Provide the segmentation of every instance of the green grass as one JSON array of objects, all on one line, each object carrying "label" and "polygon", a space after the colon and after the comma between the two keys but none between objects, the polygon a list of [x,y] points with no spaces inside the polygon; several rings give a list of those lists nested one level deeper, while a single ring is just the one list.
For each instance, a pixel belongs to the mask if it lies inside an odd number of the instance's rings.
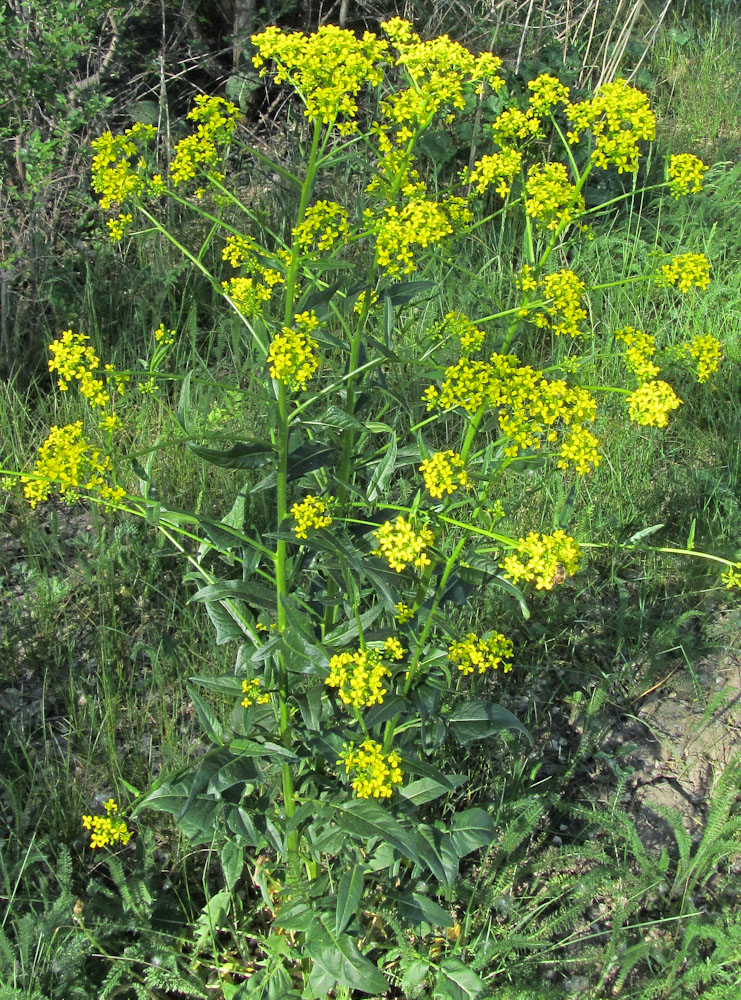
[{"label": "green grass", "polygon": [[[644,1000],[734,996],[741,938],[738,899],[732,893],[730,855],[714,848],[738,835],[734,799],[741,782],[737,760],[716,783],[702,838],[690,848],[675,822],[676,847],[664,858],[647,851],[620,801],[625,785],[619,754],[603,750],[607,731],[679,660],[693,676],[700,702],[708,703],[693,666],[738,644],[738,622],[723,614],[734,602],[702,563],[617,549],[648,526],[663,525],[644,540],[654,546],[702,548],[741,559],[739,274],[741,199],[738,168],[712,171],[701,199],[661,208],[662,244],[652,203],[615,218],[608,233],[580,247],[570,266],[594,282],[606,282],[670,244],[709,253],[715,271],[712,289],[680,312],[662,290],[632,286],[596,300],[590,320],[598,340],[628,323],[651,331],[663,347],[708,330],[723,338],[727,352],[721,377],[705,387],[686,385],[685,402],[665,432],[627,426],[619,407],[607,408],[599,428],[604,464],[576,490],[568,531],[612,544],[589,552],[589,566],[572,584],[535,601],[529,622],[496,593],[471,613],[516,637],[520,668],[496,687],[497,698],[518,712],[537,737],[533,752],[510,736],[486,760],[459,748],[455,766],[468,775],[467,795],[495,806],[499,840],[487,856],[473,861],[452,901],[460,933],[406,935],[391,924],[369,931],[398,941],[398,996],[431,996],[415,977],[415,964],[450,955],[478,971],[496,998],[619,996]],[[176,894],[182,926],[157,938],[157,950],[178,968],[253,958],[266,918],[258,891],[246,881],[236,894],[242,916],[222,926],[210,905],[221,887],[218,866],[207,848],[192,852],[159,816],[117,868],[89,859],[79,815],[112,794],[125,803],[128,785],[141,789],[199,754],[199,726],[185,683],[190,676],[229,673],[232,650],[214,644],[212,627],[182,580],[183,564],[145,525],[79,505],[52,504],[34,513],[6,495],[0,650],[4,721],[0,750],[0,914],[0,998],[90,998],[123,956],[141,987],[154,966],[142,945]],[[138,287],[123,300],[124,274],[112,291],[91,272],[79,308],[96,345],[121,368],[134,368],[159,320],[184,330],[173,371],[195,369],[196,428],[213,446],[264,420],[250,391],[250,351],[239,328],[215,310],[213,296],[154,246],[137,264]],[[739,74],[739,45],[730,27],[715,26],[710,34],[680,44],[663,33],[655,59],[665,145],[728,160],[738,156],[739,142],[728,116]],[[184,435],[157,397],[142,396],[133,408],[129,454],[145,467],[151,455],[153,487],[185,509],[223,515],[232,502],[233,475],[209,471],[185,448],[168,445]],[[44,375],[28,390],[0,385],[3,465],[22,467],[50,424],[77,419],[75,400],[50,395]],[[502,496],[509,528],[547,531],[572,502],[561,475],[534,468],[508,478]],[[436,274],[451,289],[449,305],[475,316],[485,310],[487,290],[502,284],[504,234],[494,232],[470,247],[468,301],[458,295],[459,278]],[[410,310],[409,356],[438,315],[425,307]],[[78,897],[91,912],[88,938],[71,913]],[[176,986],[152,980],[140,996],[173,997]],[[267,523],[264,495],[255,494],[248,517]],[[542,350],[554,361],[573,345],[548,344]],[[161,388],[162,403],[178,399],[178,382]],[[596,371],[589,342],[583,349],[583,372]],[[109,995],[134,996],[130,989],[109,980]],[[225,408],[224,391],[239,392]],[[553,748],[551,731],[566,741]]]}]

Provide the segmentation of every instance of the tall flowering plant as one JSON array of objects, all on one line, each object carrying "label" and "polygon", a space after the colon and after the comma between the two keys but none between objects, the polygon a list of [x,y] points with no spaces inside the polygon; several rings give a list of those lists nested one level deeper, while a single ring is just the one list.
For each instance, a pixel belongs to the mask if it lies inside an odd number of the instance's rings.
[{"label": "tall flowering plant", "polygon": [[[242,426],[228,448],[210,447],[193,428],[193,373],[167,373],[165,360],[178,332],[158,329],[148,375],[137,390],[151,392],[167,379],[181,382],[176,418],[191,450],[205,462],[234,471],[235,503],[220,519],[186,511],[152,493],[141,469],[142,495],[127,492],[118,443],[124,421],[115,406],[137,391],[123,373],[104,368],[82,335],[67,331],[51,348],[61,390],[76,382],[97,419],[53,430],[21,483],[32,506],[57,491],[69,500],[81,495],[145,518],[184,552],[220,641],[237,646],[233,674],[192,678],[191,698],[213,747],[188,770],[159,783],[135,807],[169,811],[192,843],[218,845],[229,889],[248,863],[277,929],[297,935],[297,962],[274,942],[249,980],[249,996],[301,995],[324,995],[335,986],[381,994],[388,986],[372,933],[374,912],[394,909],[410,925],[452,926],[452,915],[418,887],[430,874],[450,893],[463,858],[495,840],[494,822],[484,806],[456,807],[455,790],[466,778],[439,765],[447,741],[468,745],[523,724],[494,700],[498,678],[516,663],[515,642],[492,626],[473,630],[466,602],[494,586],[517,600],[526,615],[529,590],[548,591],[579,571],[584,547],[566,532],[508,534],[501,496],[508,475],[537,457],[577,483],[601,464],[595,425],[601,407],[617,400],[631,421],[662,428],[682,401],[661,373],[661,359],[683,362],[703,382],[719,367],[721,345],[709,334],[663,352],[652,335],[629,326],[605,333],[604,356],[620,353],[626,384],[588,388],[579,383],[579,345],[589,338],[588,299],[595,287],[566,265],[568,245],[589,235],[613,202],[587,209],[589,179],[605,171],[633,174],[656,129],[647,97],[620,79],[581,101],[549,74],[531,81],[525,106],[505,105],[499,59],[488,53],[475,55],[445,36],[422,42],[407,22],[394,17],[377,37],[326,26],[310,36],[269,28],[252,38],[260,74],[292,89],[303,106],[309,138],[301,173],[244,146],[239,109],[222,98],[199,97],[189,115],[193,130],[175,146],[167,173],[157,171],[155,127],[140,124],[94,142],[93,183],[116,241],[140,223],[170,240],[229,303],[252,346],[250,366],[269,416],[264,436]],[[473,318],[453,309],[441,314],[411,357],[403,311],[440,289],[424,277],[431,260],[454,262],[454,245],[507,214],[521,220],[512,286],[491,295],[492,311]],[[425,138],[464,119],[485,94],[500,94],[501,111],[486,133],[491,148],[447,184],[431,188],[424,162]],[[241,198],[231,167],[237,152],[272,170],[293,196],[294,217],[268,225],[259,204]],[[689,296],[710,283],[709,262],[700,254],[682,253],[618,281],[655,283]],[[707,167],[692,155],[672,156],[663,187],[675,198],[698,192]],[[167,200],[202,219],[203,242],[189,247],[161,221]],[[246,522],[247,496],[255,490],[269,497],[272,521],[258,528]],[[205,264],[214,244],[232,274],[220,275]],[[709,555],[724,566],[729,587],[741,582],[740,566]],[[214,696],[233,700],[228,723],[213,708]],[[537,369],[524,356],[534,343],[547,365]],[[420,394],[408,395],[421,374],[428,382]],[[350,162],[361,182],[342,181]]]}]

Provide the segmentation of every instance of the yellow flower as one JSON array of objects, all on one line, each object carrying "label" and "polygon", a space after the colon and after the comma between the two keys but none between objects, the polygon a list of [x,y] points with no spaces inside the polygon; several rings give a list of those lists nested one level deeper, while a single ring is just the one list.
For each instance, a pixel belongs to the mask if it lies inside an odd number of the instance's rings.
[{"label": "yellow flower", "polygon": [[594,138],[595,146],[590,157],[599,168],[606,169],[611,165],[617,166],[619,173],[637,171],[640,152],[639,145],[640,140],[654,141],[656,132],[656,119],[645,94],[632,87],[622,78],[614,82],[603,84],[594,99],[566,105],[566,116],[572,126],[566,137],[571,142],[578,142],[581,132],[589,128]]},{"label": "yellow flower", "polygon": [[226,149],[237,126],[239,110],[234,104],[222,98],[197,95],[194,102],[195,106],[187,115],[188,119],[196,123],[196,132],[179,141],[174,148],[174,156],[170,166],[170,175],[175,188],[195,177],[199,170],[211,168],[219,162],[222,152]]},{"label": "yellow flower", "polygon": [[452,643],[449,647],[448,653],[451,663],[457,666],[458,670],[465,675],[471,674],[475,671],[483,675],[487,670],[497,670],[501,664],[505,673],[512,671],[512,664],[504,661],[512,660],[513,654],[513,644],[511,640],[497,632],[492,632],[490,636],[483,638],[479,638],[473,633],[469,633],[464,640]]},{"label": "yellow flower", "polygon": [[58,386],[61,391],[67,391],[70,382],[77,381],[82,395],[93,405],[104,409],[111,400],[109,393],[105,391],[103,381],[94,377],[94,372],[100,368],[100,360],[92,348],[86,345],[89,340],[87,336],[67,330],[59,338],[50,344],[49,349],[52,357],[48,362],[49,372],[58,371]]},{"label": "yellow flower", "polygon": [[584,211],[584,202],[581,195],[569,181],[566,168],[562,163],[537,164],[530,168],[525,186],[526,193],[525,206],[527,214],[549,230],[556,230],[569,224],[573,219]]},{"label": "yellow flower", "polygon": [[297,314],[294,318],[296,329],[283,327],[281,332],[275,336],[271,344],[267,360],[271,377],[295,390],[305,390],[319,365],[319,360],[315,353],[318,347],[317,342],[308,334],[319,325],[314,311]]},{"label": "yellow flower", "polygon": [[387,659],[398,659],[404,656],[404,649],[396,638],[390,646],[386,641],[384,652],[370,648],[357,650],[353,653],[345,652],[331,656],[329,663],[329,674],[325,681],[326,685],[338,689],[338,695],[343,704],[357,708],[370,707],[375,704],[381,704],[387,691],[383,684],[391,675]]},{"label": "yellow flower", "polygon": [[588,429],[576,424],[561,444],[558,468],[564,469],[568,467],[569,463],[573,463],[579,476],[589,472],[600,464],[601,458],[598,448],[598,439]]},{"label": "yellow flower", "polygon": [[423,475],[427,489],[432,497],[441,498],[447,493],[452,495],[459,487],[470,488],[471,484],[460,455],[448,449],[448,451],[435,453],[431,458],[422,462],[419,469]]},{"label": "yellow flower", "polygon": [[684,153],[670,156],[668,167],[669,189],[673,198],[678,199],[682,196],[692,193],[697,193],[702,190],[702,182],[704,175],[709,168],[703,161],[691,154]]},{"label": "yellow flower", "polygon": [[392,794],[394,785],[401,784],[403,776],[400,767],[400,756],[395,750],[384,756],[382,745],[368,737],[356,750],[354,742],[344,744],[337,765],[344,765],[346,775],[355,772],[351,785],[358,798],[389,798]]},{"label": "yellow flower", "polygon": [[531,92],[529,103],[530,107],[535,114],[542,115],[550,113],[551,108],[560,103],[566,105],[569,100],[569,88],[555,77],[549,74],[542,74],[528,83],[528,87]]},{"label": "yellow flower", "polygon": [[375,221],[368,219],[376,238],[376,252],[378,264],[390,274],[411,273],[416,269],[413,247],[426,248],[442,241],[471,221],[473,215],[463,199],[452,197],[443,202],[438,202],[422,199],[410,201],[399,210],[395,205],[386,205],[381,218]]},{"label": "yellow flower", "polygon": [[242,680],[242,692],[244,696],[240,703],[242,707],[248,708],[255,704],[259,705],[268,704],[270,701],[270,694],[261,691],[260,682],[256,677],[252,679],[246,679]]},{"label": "yellow flower", "polygon": [[721,578],[727,589],[741,588],[741,563],[738,563],[734,566],[730,567],[721,574]]},{"label": "yellow flower", "polygon": [[83,828],[91,832],[90,847],[94,849],[101,848],[119,841],[124,845],[128,843],[132,835],[124,821],[114,818],[119,808],[113,799],[109,799],[104,805],[106,816],[83,815],[82,820]]},{"label": "yellow flower", "polygon": [[627,326],[615,333],[616,339],[626,344],[625,358],[628,368],[634,372],[640,382],[650,381],[660,372],[660,368],[649,360],[656,352],[654,337],[631,326]]},{"label": "yellow flower", "polygon": [[575,337],[581,334],[580,324],[586,319],[587,313],[581,304],[585,293],[585,284],[573,271],[563,270],[545,276],[539,284],[542,297],[548,300],[544,310],[535,317],[536,325],[552,329],[554,334]]},{"label": "yellow flower", "polygon": [[697,382],[702,383],[708,381],[711,374],[717,371],[722,357],[720,340],[709,334],[695,336],[692,341],[678,346],[676,350],[678,357],[695,360],[697,368]]},{"label": "yellow flower", "polygon": [[682,293],[687,293],[692,286],[702,289],[706,288],[710,282],[709,262],[704,254],[687,253],[675,256],[669,264],[662,266],[661,271],[665,282],[671,285],[676,285]]},{"label": "yellow flower", "polygon": [[414,617],[415,611],[403,602],[400,602],[395,605],[395,619],[399,624],[403,624]]},{"label": "yellow flower", "polygon": [[631,419],[643,426],[665,427],[668,422],[668,414],[681,405],[682,401],[676,394],[670,385],[660,380],[645,382],[628,397],[629,414]]},{"label": "yellow flower", "polygon": [[115,504],[125,496],[125,492],[121,487],[113,486],[107,481],[112,470],[111,458],[103,454],[87,441],[82,432],[82,420],[75,423],[61,427],[55,425],[50,429],[47,439],[39,448],[32,476],[21,476],[21,481],[24,485],[24,494],[32,508],[47,499],[52,489],[56,488],[61,496],[70,500],[76,499],[78,488],[97,494],[108,503]]},{"label": "yellow flower", "polygon": [[292,234],[303,251],[307,251],[312,248],[320,251],[333,249],[347,237],[350,231],[347,209],[335,202],[325,201],[319,201],[306,210],[303,221],[299,226],[293,229]]},{"label": "yellow flower", "polygon": [[427,553],[427,548],[433,544],[434,537],[431,531],[425,527],[416,532],[404,517],[398,516],[394,522],[386,521],[376,531],[378,546],[371,554],[387,559],[391,568],[399,572],[404,571],[409,562],[420,571],[432,563]]},{"label": "yellow flower", "polygon": [[488,188],[493,186],[498,196],[502,199],[506,198],[510,191],[514,179],[519,173],[522,161],[522,153],[510,147],[503,147],[500,152],[487,155],[475,162],[474,167],[470,172],[464,170],[463,181],[476,186],[477,194],[483,194]]},{"label": "yellow flower", "polygon": [[507,555],[500,564],[506,576],[516,583],[521,580],[528,582],[534,581],[537,589],[552,589],[555,583],[561,582],[565,575],[572,575],[577,571],[581,557],[581,551],[575,540],[560,529],[551,535],[539,534],[532,531],[527,537],[518,539],[513,552]]},{"label": "yellow flower", "polygon": [[325,500],[309,495],[303,501],[295,503],[291,508],[291,513],[295,521],[294,530],[297,538],[307,539],[307,532],[309,528],[317,529],[327,527],[332,523],[332,518],[327,512],[328,505],[333,501],[335,497],[329,497]]}]

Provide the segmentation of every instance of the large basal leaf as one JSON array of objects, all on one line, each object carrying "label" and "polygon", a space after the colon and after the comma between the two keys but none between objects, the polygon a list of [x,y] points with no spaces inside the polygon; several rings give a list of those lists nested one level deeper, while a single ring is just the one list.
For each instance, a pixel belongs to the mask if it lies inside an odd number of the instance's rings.
[{"label": "large basal leaf", "polygon": [[289,482],[300,478],[304,475],[317,469],[335,466],[341,451],[335,446],[307,442],[294,449],[287,457],[287,478]]},{"label": "large basal leaf", "polygon": [[375,801],[368,799],[354,799],[336,807],[339,826],[349,833],[366,841],[374,838],[386,842],[415,863],[425,867],[419,848],[418,838],[414,832],[404,827]]},{"label": "large basal leaf", "polygon": [[444,928],[453,926],[454,920],[450,913],[432,899],[419,893],[413,892],[402,895],[398,893],[388,895],[395,901],[398,910],[403,919],[411,926],[416,927],[423,922],[435,927]]},{"label": "large basal leaf", "polygon": [[221,867],[227,889],[230,893],[233,890],[242,873],[244,862],[243,849],[232,841],[226,841],[221,849],[220,856]]},{"label": "large basal leaf", "polygon": [[446,785],[432,778],[424,777],[411,782],[401,788],[400,795],[415,806],[419,806],[435,800],[450,793],[451,789]]},{"label": "large basal leaf", "polygon": [[386,288],[383,292],[383,296],[387,298],[394,306],[406,304],[418,295],[438,287],[436,282],[428,280],[414,280],[396,283]]},{"label": "large basal leaf", "polygon": [[532,745],[532,737],[524,726],[512,713],[498,705],[481,699],[475,699],[462,702],[444,718],[451,730],[462,745],[494,735],[508,729],[513,729],[522,733]]},{"label": "large basal leaf", "polygon": [[458,876],[459,870],[458,857],[453,847],[449,834],[437,828],[426,824],[420,824],[417,829],[420,844],[425,846],[419,848],[423,863],[434,875],[441,882],[451,887]]},{"label": "large basal leaf", "polygon": [[459,858],[461,858],[478,849],[489,847],[495,838],[495,828],[491,816],[482,808],[475,807],[455,815],[450,826],[450,834],[452,845]]},{"label": "large basal leaf", "polygon": [[262,610],[273,611],[276,605],[276,591],[268,586],[254,581],[232,580],[222,580],[203,587],[190,597],[189,602],[209,602],[225,600],[242,600]]},{"label": "large basal leaf", "polygon": [[314,921],[306,934],[305,949],[310,958],[343,986],[367,994],[386,994],[389,985],[387,980],[381,973],[360,951],[354,939],[345,934],[335,934],[321,918]]},{"label": "large basal leaf", "polygon": [[484,990],[484,983],[474,971],[466,967],[459,959],[449,958],[442,961],[433,996],[437,1000],[476,1000]]},{"label": "large basal leaf", "polygon": [[220,722],[213,712],[208,704],[195,689],[190,685],[186,685],[189,696],[196,710],[200,722],[206,734],[213,744],[223,744],[224,740],[224,736],[223,729]]}]

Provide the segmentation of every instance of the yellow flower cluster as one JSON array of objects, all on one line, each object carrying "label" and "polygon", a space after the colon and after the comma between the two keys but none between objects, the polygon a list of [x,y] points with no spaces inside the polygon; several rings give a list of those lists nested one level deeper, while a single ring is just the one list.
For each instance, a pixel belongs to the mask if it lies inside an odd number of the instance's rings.
[{"label": "yellow flower cluster", "polygon": [[413,30],[410,22],[395,17],[381,24],[396,54],[395,64],[404,68],[411,81],[411,87],[397,91],[382,103],[382,111],[387,118],[403,128],[396,136],[397,143],[411,137],[414,130],[425,124],[443,107],[464,109],[466,92],[487,80],[494,93],[502,87],[503,81],[498,72],[502,61],[488,52],[475,56],[467,49],[444,34],[424,42]]},{"label": "yellow flower cluster", "polygon": [[668,383],[660,380],[652,380],[644,383],[628,396],[629,417],[642,426],[666,427],[669,413],[680,406],[682,402]]},{"label": "yellow flower cluster", "polygon": [[586,319],[587,313],[582,304],[585,291],[585,284],[573,271],[563,270],[545,276],[538,285],[540,295],[548,301],[543,311],[536,314],[534,318],[536,325],[542,328],[549,328],[557,335],[576,337],[581,334],[580,324]]},{"label": "yellow flower cluster", "polygon": [[432,563],[426,551],[434,542],[433,533],[425,526],[417,532],[403,516],[398,516],[394,522],[386,521],[376,531],[378,546],[372,554],[386,559],[392,569],[402,573],[408,564],[412,564],[415,568],[421,571]]},{"label": "yellow flower cluster", "polygon": [[[92,188],[100,197],[101,208],[107,209],[123,204],[131,199],[137,199],[149,189],[144,151],[150,140],[156,136],[156,128],[152,125],[136,123],[121,135],[114,136],[109,130],[91,142],[95,155],[92,162]],[[120,227],[124,226],[126,216],[119,216]]]},{"label": "yellow flower cluster", "polygon": [[403,602],[400,602],[395,605],[395,619],[399,624],[403,624],[410,620],[414,617],[415,611]]},{"label": "yellow flower cluster", "polygon": [[683,153],[670,156],[668,167],[669,190],[673,198],[678,199],[684,195],[701,192],[704,175],[709,168],[703,161],[691,154]]},{"label": "yellow flower cluster", "polygon": [[492,125],[492,134],[495,142],[504,150],[508,149],[519,140],[525,142],[532,138],[542,136],[542,125],[540,116],[532,112],[526,113],[515,107],[511,107],[503,111]]},{"label": "yellow flower cluster", "polygon": [[114,218],[108,219],[106,223],[111,239],[116,242],[120,242],[128,230],[133,221],[133,215],[130,213],[122,213]]},{"label": "yellow flower cluster", "polygon": [[435,336],[440,334],[444,331],[459,339],[461,351],[466,356],[472,352],[480,349],[485,338],[485,332],[474,325],[463,313],[452,311],[446,314],[442,323],[436,324],[431,332]]},{"label": "yellow flower cluster", "polygon": [[567,134],[569,142],[577,142],[582,132],[590,128],[596,146],[590,155],[597,167],[606,169],[611,165],[617,166],[619,173],[637,171],[640,153],[639,144],[640,140],[654,141],[656,132],[656,119],[646,95],[631,86],[622,78],[614,82],[603,84],[595,97],[575,104],[566,104],[566,115],[572,128]]},{"label": "yellow flower cluster", "polygon": [[327,527],[332,523],[332,517],[327,512],[328,506],[335,498],[329,496],[326,500],[309,495],[303,501],[295,503],[291,508],[291,513],[295,521],[294,530],[297,538],[307,539],[308,528],[317,529]]},{"label": "yellow flower cluster", "polygon": [[49,350],[52,356],[48,363],[49,372],[58,372],[58,386],[61,391],[67,391],[70,382],[75,381],[79,382],[79,391],[92,405],[104,410],[111,401],[110,393],[105,389],[103,380],[95,377],[95,372],[100,369],[100,360],[92,347],[88,346],[89,339],[86,335],[68,330],[62,333],[60,337],[49,345]]},{"label": "yellow flower cluster", "polygon": [[505,673],[512,671],[512,664],[506,661],[511,660],[513,656],[513,644],[511,640],[497,632],[493,632],[489,637],[479,638],[473,633],[469,633],[464,640],[452,643],[448,651],[450,661],[466,676],[476,671],[480,674],[484,674],[488,670],[497,670],[501,664]]},{"label": "yellow flower cluster", "polygon": [[559,453],[558,468],[565,469],[573,464],[578,475],[585,475],[594,469],[600,464],[602,456],[599,452],[599,442],[595,435],[586,428],[580,425],[575,425],[565,437],[561,444]]},{"label": "yellow flower cluster", "polygon": [[106,811],[106,816],[83,815],[82,822],[84,829],[91,832],[90,847],[94,849],[101,848],[119,841],[124,845],[128,843],[132,835],[124,820],[114,818],[119,808],[112,798],[103,804]]},{"label": "yellow flower cluster", "polygon": [[510,191],[513,182],[520,170],[522,162],[522,153],[510,147],[504,147],[499,152],[486,155],[475,162],[473,171],[464,170],[462,180],[475,186],[477,191],[480,195],[493,186],[498,196],[502,199],[506,198]]},{"label": "yellow flower cluster", "polygon": [[295,330],[284,326],[281,332],[275,336],[271,344],[267,359],[271,377],[295,390],[304,390],[319,366],[319,361],[316,352],[318,344],[309,334],[320,325],[315,313],[311,311],[295,315],[294,320]]},{"label": "yellow flower cluster", "polygon": [[688,253],[675,256],[670,263],[662,266],[661,271],[665,282],[671,285],[675,285],[682,293],[686,293],[693,287],[704,289],[709,285],[710,281],[709,263],[705,255],[701,253]]},{"label": "yellow flower cluster", "polygon": [[338,689],[338,695],[343,704],[357,708],[370,707],[375,704],[381,704],[387,691],[384,685],[385,679],[391,677],[388,661],[402,659],[405,652],[398,639],[389,636],[383,650],[373,649],[361,649],[351,653],[345,652],[331,656],[329,663],[329,674],[325,681],[326,685]]},{"label": "yellow flower cluster", "polygon": [[708,381],[711,375],[718,370],[722,356],[720,340],[710,334],[695,336],[692,341],[681,345],[677,348],[677,353],[682,357],[693,360],[697,367],[697,382],[702,383]]},{"label": "yellow flower cluster", "polygon": [[535,581],[536,589],[552,589],[555,584],[563,581],[566,575],[572,575],[577,571],[581,557],[581,551],[575,540],[560,529],[549,535],[532,532],[525,538],[518,539],[514,551],[503,559],[500,566],[511,580],[516,583],[522,580],[528,582]]},{"label": "yellow flower cluster", "polygon": [[559,104],[568,105],[570,92],[568,87],[551,74],[542,74],[528,83],[528,87],[531,92],[529,103],[530,109],[536,114],[541,116],[550,113],[552,108]]},{"label": "yellow flower cluster", "polygon": [[495,354],[488,363],[465,358],[446,369],[441,387],[430,386],[424,393],[428,410],[447,410],[458,407],[475,414],[484,405],[497,409],[501,431],[512,440],[504,452],[513,458],[523,449],[541,449],[543,437],[551,443],[559,436],[553,426],[559,421],[572,429],[561,455],[561,461],[573,460],[580,472],[599,463],[596,439],[589,433],[580,431],[583,423],[592,421],[596,414],[596,402],[588,391],[580,387],[572,387],[562,380],[548,381],[540,371],[520,364],[516,356]]},{"label": "yellow flower cluster", "polygon": [[426,487],[432,497],[441,498],[447,493],[452,495],[459,487],[470,488],[472,484],[465,469],[464,463],[460,455],[451,450],[436,453],[421,463],[420,470],[424,478]]},{"label": "yellow flower cluster", "polygon": [[261,691],[260,682],[257,678],[242,680],[242,692],[244,696],[239,704],[246,709],[255,704],[259,705],[268,704],[270,701],[270,694],[266,692]]},{"label": "yellow flower cluster", "polygon": [[275,63],[275,84],[290,83],[304,102],[306,118],[332,125],[341,114],[350,120],[343,124],[342,131],[348,132],[357,128],[352,121],[358,111],[357,96],[366,83],[376,87],[383,80],[383,71],[380,65],[388,50],[388,44],[368,31],[360,39],[352,32],[333,25],[324,25],[310,35],[298,32],[289,34],[274,26],[267,27],[262,33],[251,37],[257,51],[252,61],[263,77],[268,73],[267,62]]},{"label": "yellow flower cluster", "polygon": [[387,205],[381,217],[374,222],[369,211],[365,217],[375,231],[377,263],[390,274],[411,273],[416,269],[413,247],[425,248],[440,242],[472,221],[473,216],[464,199],[451,196],[445,203],[419,199],[408,202],[400,209],[393,205]]},{"label": "yellow flower cluster", "polygon": [[392,795],[394,785],[400,785],[403,777],[400,767],[400,756],[395,750],[384,756],[382,745],[369,738],[361,743],[356,751],[354,742],[344,745],[336,765],[344,765],[346,774],[354,773],[352,788],[358,798],[387,798]]},{"label": "yellow flower cluster", "polygon": [[196,123],[196,131],[178,142],[174,148],[174,156],[170,166],[170,176],[175,187],[195,177],[199,169],[213,167],[219,160],[237,126],[239,111],[236,105],[222,98],[199,95],[195,99],[195,106],[188,114],[188,119]]},{"label": "yellow flower cluster", "polygon": [[304,252],[311,248],[321,251],[332,249],[350,233],[347,210],[337,203],[323,200],[316,203],[307,209],[301,224],[293,229],[292,234]]},{"label": "yellow flower cluster", "polygon": [[107,504],[115,504],[125,496],[125,490],[108,482],[112,468],[112,460],[89,443],[82,434],[82,420],[70,425],[52,427],[45,442],[38,448],[38,455],[33,470],[33,477],[23,476],[20,481],[24,484],[24,494],[32,508],[47,499],[52,489],[56,487],[60,495],[71,501],[77,498],[76,492],[79,488],[98,494]]},{"label": "yellow flower cluster", "polygon": [[741,588],[741,563],[737,563],[735,567],[731,567],[721,574],[721,579],[727,589]]},{"label": "yellow flower cluster", "polygon": [[177,333],[175,329],[166,330],[162,322],[154,332],[155,341],[164,347],[168,347],[173,345],[175,341]]},{"label": "yellow flower cluster", "polygon": [[641,383],[651,380],[660,373],[660,368],[649,359],[654,356],[656,350],[654,337],[631,326],[627,326],[615,333],[616,339],[625,343],[627,348],[625,352],[625,361],[627,366],[636,376]]},{"label": "yellow flower cluster", "polygon": [[569,224],[584,211],[585,205],[581,195],[569,181],[566,168],[561,162],[536,164],[529,170],[525,186],[526,193],[525,208],[528,215],[548,230],[559,230]]}]

